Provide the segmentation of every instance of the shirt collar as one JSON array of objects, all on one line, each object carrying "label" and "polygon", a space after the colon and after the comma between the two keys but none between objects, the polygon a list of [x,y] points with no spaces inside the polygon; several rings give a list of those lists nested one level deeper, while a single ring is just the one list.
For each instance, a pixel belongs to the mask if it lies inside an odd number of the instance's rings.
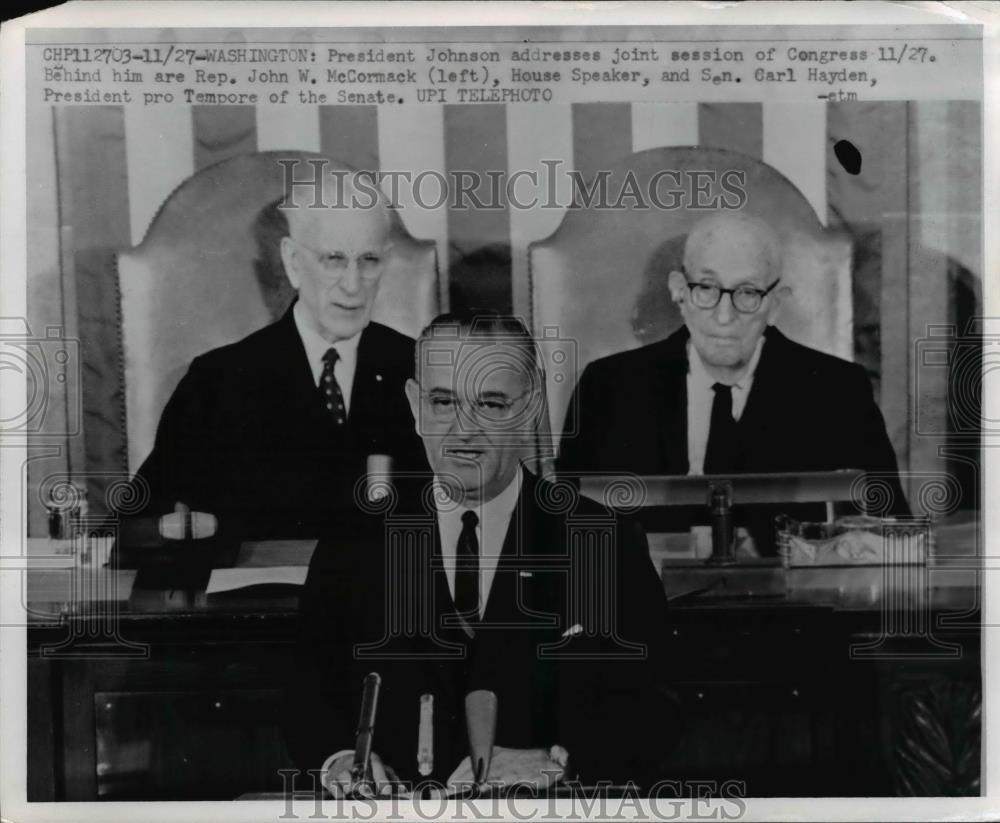
[{"label": "shirt collar", "polygon": [[[688,339],[687,348],[688,371],[689,375],[696,384],[710,387],[718,381],[708,372],[700,355]],[[752,382],[762,351],[765,342],[765,338],[762,334],[756,345],[747,367],[733,387],[739,390],[746,390]]]},{"label": "shirt collar", "polygon": [[323,358],[327,351],[332,347],[336,349],[341,360],[347,365],[353,365],[356,361],[361,332],[349,338],[331,343],[314,330],[305,314],[306,310],[301,301],[297,300],[293,307],[293,316],[296,327],[303,344],[313,374],[314,380],[318,383],[323,367]]},{"label": "shirt collar", "polygon": [[522,473],[520,467],[507,487],[491,500],[470,505],[462,505],[456,507],[439,480],[435,477],[435,493],[433,497],[438,515],[443,518],[448,517],[460,519],[462,514],[468,510],[475,511],[479,517],[480,524],[487,522],[495,523],[501,521],[505,523],[509,520],[517,503],[520,494],[522,483]]}]

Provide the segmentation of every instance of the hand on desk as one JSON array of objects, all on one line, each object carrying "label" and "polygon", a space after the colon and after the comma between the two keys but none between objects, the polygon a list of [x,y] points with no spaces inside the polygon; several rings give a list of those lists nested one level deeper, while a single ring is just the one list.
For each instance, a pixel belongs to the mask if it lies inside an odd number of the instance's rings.
[{"label": "hand on desk", "polygon": [[[554,746],[549,749],[513,749],[494,746],[487,782],[492,785],[510,786],[516,784],[527,784],[540,791],[557,783],[565,777],[569,754],[560,746]],[[373,752],[371,756],[371,770],[374,792],[369,792],[368,788],[355,785],[351,772],[354,755],[353,750],[343,750],[330,757],[324,767],[320,782],[334,798],[341,798],[358,791],[368,792],[367,796],[389,796],[399,782],[397,775]],[[447,783],[449,794],[458,789],[466,788],[474,784],[475,778],[470,757],[466,756],[452,774]]]},{"label": "hand on desk", "polygon": [[321,781],[324,787],[335,798],[341,798],[357,792],[366,796],[389,796],[392,792],[393,785],[400,781],[392,769],[385,765],[374,751],[371,756],[371,774],[374,791],[370,791],[371,785],[355,785],[351,772],[354,756],[354,750],[345,750],[332,756],[324,766]]},{"label": "hand on desk", "polygon": [[[489,784],[509,786],[515,784],[529,784],[540,790],[550,787],[565,777],[569,754],[560,746],[553,746],[549,749],[514,749],[494,746],[492,760],[486,780]],[[452,789],[459,786],[472,784],[476,779],[470,757],[465,757],[448,780],[448,788]]]}]

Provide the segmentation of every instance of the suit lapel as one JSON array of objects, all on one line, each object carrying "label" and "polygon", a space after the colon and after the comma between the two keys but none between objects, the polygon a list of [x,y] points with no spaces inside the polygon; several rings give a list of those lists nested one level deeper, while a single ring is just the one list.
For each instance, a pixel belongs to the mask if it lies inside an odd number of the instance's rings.
[{"label": "suit lapel", "polygon": [[[556,555],[563,551],[559,517],[554,514],[543,511],[536,502],[538,479],[528,471],[522,469],[522,485],[519,497],[510,521],[483,618],[484,622],[516,624],[536,623],[555,612],[562,612],[558,587],[564,577],[554,572],[535,569],[530,562],[533,556],[548,554]],[[536,610],[540,613],[533,616],[528,613]]]},{"label": "suit lapel", "polygon": [[376,358],[371,350],[373,348],[371,328],[369,324],[363,331],[359,340],[351,393],[352,401],[348,416],[348,423],[353,427],[361,420],[365,420],[370,412],[370,401],[377,403],[382,398],[376,397],[382,380],[376,380],[373,362]]},{"label": "suit lapel", "polygon": [[392,383],[385,371],[385,365],[379,343],[379,329],[370,323],[362,333],[358,347],[357,360],[352,387],[352,401],[348,419],[349,424],[354,427],[384,418],[386,409],[391,400],[388,396],[388,386]]},{"label": "suit lapel", "polygon": [[686,475],[689,468],[687,435],[687,356],[686,349],[688,334],[685,326],[664,341],[662,356],[656,362],[656,383],[653,400],[663,474]]},{"label": "suit lapel", "polygon": [[[447,644],[460,644],[466,648],[466,659],[452,658],[429,663],[427,667],[430,677],[442,694],[446,696],[444,705],[458,705],[459,692],[463,687],[463,668],[467,662],[468,642],[462,630],[456,626],[445,625],[444,618],[456,613],[444,568],[440,534],[435,511],[432,506],[428,507],[423,494],[408,499],[420,501],[414,511],[428,517],[433,529],[433,546],[430,559],[431,604],[432,636],[433,652],[437,653],[441,651],[437,641]],[[412,484],[415,490],[420,484],[414,479]]]},{"label": "suit lapel", "polygon": [[[769,451],[774,446],[769,434],[775,427],[781,408],[774,400],[790,396],[787,392],[782,390],[782,382],[788,379],[787,371],[781,367],[783,335],[770,325],[765,332],[765,341],[744,410],[739,421],[740,438],[743,445],[743,459],[749,465],[759,465],[756,453],[764,445]],[[769,453],[765,458],[774,457]]]},{"label": "suit lapel", "polygon": [[517,595],[517,576],[522,565],[520,561],[526,548],[526,539],[530,530],[524,528],[523,519],[526,512],[525,499],[525,485],[527,476],[523,474],[521,491],[510,520],[482,619],[484,623],[505,623],[516,622],[517,618],[515,603]]},{"label": "suit lapel", "polygon": [[431,476],[422,477],[399,478],[397,482],[401,509],[394,515],[405,520],[426,518],[433,528],[429,575],[431,584],[433,615],[435,630],[440,630],[442,623],[441,617],[455,610],[445,571],[440,530],[435,509],[429,495],[424,494],[424,484],[431,481]]},{"label": "suit lapel", "polygon": [[318,392],[301,338],[295,325],[292,304],[275,326],[274,338],[268,345],[262,357],[263,362],[247,364],[249,369],[257,374],[256,382],[265,389],[262,402],[281,405],[283,419],[295,419],[312,424],[299,427],[302,431],[315,431],[313,427],[317,421],[325,420]]}]

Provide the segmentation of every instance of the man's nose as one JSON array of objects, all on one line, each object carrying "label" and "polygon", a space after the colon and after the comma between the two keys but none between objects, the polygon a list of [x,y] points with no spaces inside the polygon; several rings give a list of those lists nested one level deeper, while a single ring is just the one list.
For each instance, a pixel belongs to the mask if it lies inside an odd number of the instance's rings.
[{"label": "man's nose", "polygon": [[719,303],[716,308],[715,315],[717,322],[724,325],[732,322],[735,318],[735,309],[732,302],[732,295],[727,293],[722,295]]},{"label": "man's nose", "polygon": [[357,260],[350,260],[345,268],[340,279],[340,287],[342,291],[348,294],[355,294],[360,291],[361,285],[361,276]]},{"label": "man's nose", "polygon": [[484,433],[485,428],[483,422],[478,415],[476,415],[469,404],[464,404],[456,410],[456,415],[453,422],[452,433],[464,441],[467,442],[480,436]]}]

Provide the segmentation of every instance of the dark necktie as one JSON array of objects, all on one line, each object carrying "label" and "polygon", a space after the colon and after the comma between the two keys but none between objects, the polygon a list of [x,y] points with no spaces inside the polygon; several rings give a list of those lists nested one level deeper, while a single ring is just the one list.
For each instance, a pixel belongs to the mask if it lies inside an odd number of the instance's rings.
[{"label": "dark necktie", "polygon": [[320,385],[326,410],[338,427],[346,425],[346,411],[343,397],[340,387],[335,378],[334,368],[339,356],[335,348],[331,347],[323,356],[323,368]]},{"label": "dark necktie", "polygon": [[703,468],[703,474],[726,474],[736,472],[739,447],[737,422],[733,419],[732,398],[732,386],[716,383],[712,387],[715,393],[711,414],[710,427]]},{"label": "dark necktie", "polygon": [[477,622],[479,618],[479,543],[476,531],[479,519],[476,513],[470,510],[463,513],[461,518],[463,526],[457,542],[456,553],[455,594],[454,598],[457,611],[465,616],[471,622]]}]

